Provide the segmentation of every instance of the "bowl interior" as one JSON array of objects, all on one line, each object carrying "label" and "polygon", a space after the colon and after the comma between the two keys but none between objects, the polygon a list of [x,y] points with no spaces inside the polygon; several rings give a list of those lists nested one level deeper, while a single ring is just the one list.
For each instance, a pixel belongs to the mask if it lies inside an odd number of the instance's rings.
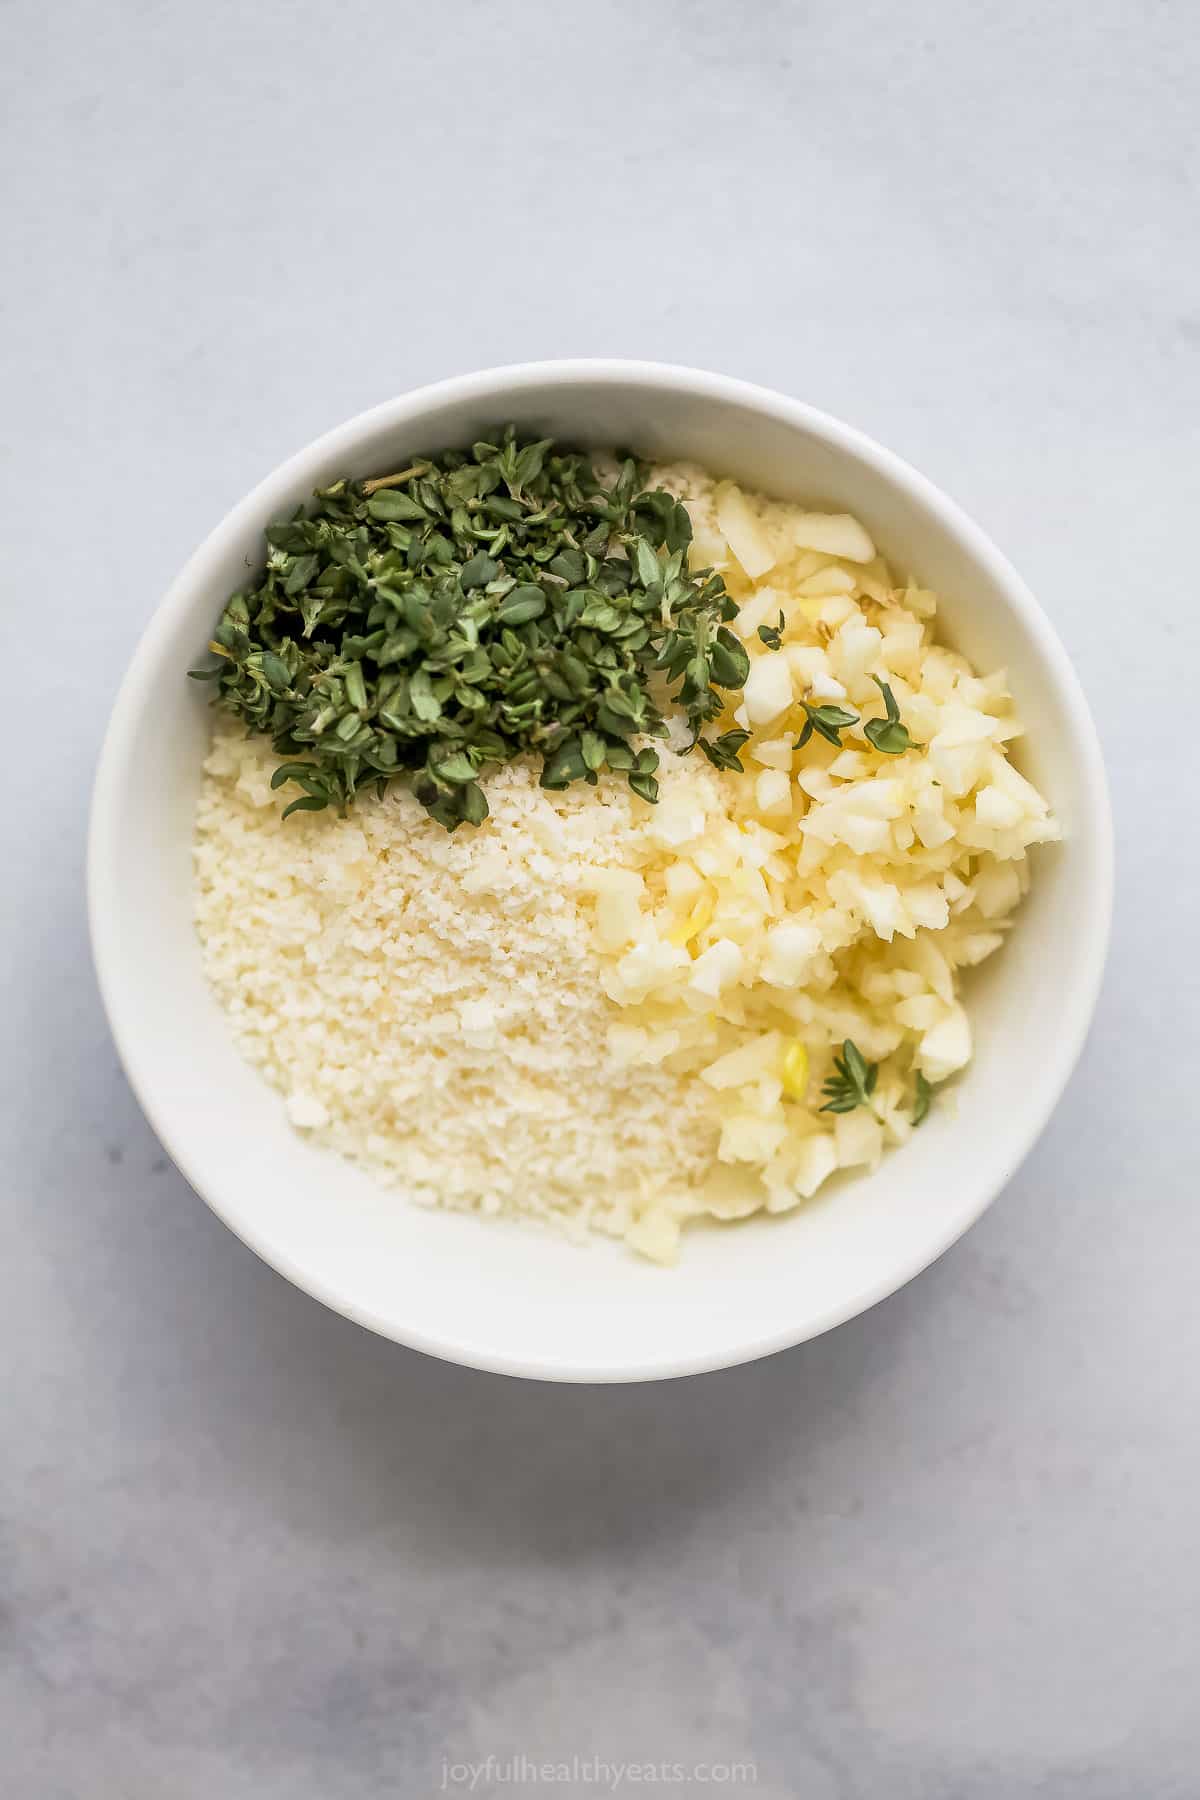
[{"label": "bowl interior", "polygon": [[[713,378],[639,367],[581,365],[501,372],[424,391],[352,422],[288,463],[235,510],[189,563],[146,633],[120,694],[97,782],[91,853],[93,935],[101,984],[123,1060],[149,1117],[185,1175],[235,1231],[279,1270],[334,1307],[403,1342],[479,1366],[567,1379],[633,1379],[718,1366],[797,1341],[857,1312],[925,1266],[974,1219],[1013,1170],[1048,1115],[1075,1058],[1093,1004],[1107,930],[1106,802],[1091,722],[1058,642],[989,543],[926,482],[852,432],[791,402]],[[592,446],[631,445],[644,455],[683,456],[775,494],[856,511],[892,559],[944,595],[944,633],[983,669],[1006,666],[1030,733],[1020,761],[1064,821],[1065,842],[1036,855],[1034,888],[1008,944],[968,989],[978,1053],[951,1106],[936,1107],[914,1143],[873,1176],[839,1183],[794,1215],[694,1230],[676,1272],[657,1270],[607,1242],[581,1250],[548,1233],[419,1210],[380,1190],[344,1161],[306,1146],[287,1124],[278,1097],[240,1060],[204,981],[192,921],[191,825],[210,720],[204,688],[187,680],[222,601],[261,557],[261,528],[341,473],[374,474],[418,451],[467,442],[510,417],[526,430]]]}]

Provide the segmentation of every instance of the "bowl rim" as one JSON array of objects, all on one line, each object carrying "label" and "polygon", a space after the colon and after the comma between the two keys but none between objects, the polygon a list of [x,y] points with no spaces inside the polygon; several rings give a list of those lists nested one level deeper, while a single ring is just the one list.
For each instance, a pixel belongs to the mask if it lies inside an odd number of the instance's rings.
[{"label": "bowl rim", "polygon": [[[1111,931],[1114,881],[1113,827],[1107,779],[1096,728],[1078,676],[1056,632],[1025,582],[980,526],[930,479],[865,433],[824,411],[765,386],[682,364],[615,358],[567,358],[499,365],[427,384],[364,410],[316,438],[279,464],[226,513],[188,558],[149,618],[118,687],[96,766],[87,834],[86,885],[89,932],[99,991],[120,1062],[146,1118],[186,1180],[229,1229],[271,1268],[330,1309],[399,1344],[468,1367],[527,1378],[584,1383],[631,1382],[675,1378],[752,1361],[811,1339],[873,1307],[930,1266],[980,1218],[1016,1172],[1047,1125],[1081,1054],[1099,997]],[[1069,716],[1079,760],[1082,799],[1077,837],[1088,839],[1099,875],[1079,931],[1085,938],[1081,969],[1046,1064],[1040,1069],[1039,1096],[998,1175],[983,1182],[970,1208],[882,1277],[795,1326],[744,1337],[712,1354],[665,1354],[631,1364],[616,1357],[599,1365],[481,1350],[449,1334],[409,1328],[295,1264],[286,1249],[248,1222],[234,1192],[214,1192],[188,1145],[174,1141],[156,1100],[154,1078],[139,1049],[135,1008],[128,1007],[115,971],[115,945],[110,933],[117,845],[115,826],[124,756],[158,646],[190,604],[196,576],[226,541],[251,527],[303,478],[310,463],[352,454],[362,436],[449,403],[502,399],[546,383],[671,387],[699,399],[740,405],[817,436],[871,466],[905,496],[933,513],[1008,596]]]}]

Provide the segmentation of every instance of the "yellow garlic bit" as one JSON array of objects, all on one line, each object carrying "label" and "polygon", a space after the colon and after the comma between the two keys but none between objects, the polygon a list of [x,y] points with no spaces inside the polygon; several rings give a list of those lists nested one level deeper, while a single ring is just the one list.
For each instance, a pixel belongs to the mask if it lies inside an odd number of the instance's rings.
[{"label": "yellow garlic bit", "polygon": [[786,1053],[783,1064],[781,1079],[785,1093],[794,1100],[803,1101],[807,1092],[809,1073],[809,1057],[805,1046],[800,1040],[793,1040]]},{"label": "yellow garlic bit", "polygon": [[677,947],[685,947],[711,922],[714,911],[714,902],[708,894],[702,894],[685,919],[676,924],[669,933],[669,941]]}]

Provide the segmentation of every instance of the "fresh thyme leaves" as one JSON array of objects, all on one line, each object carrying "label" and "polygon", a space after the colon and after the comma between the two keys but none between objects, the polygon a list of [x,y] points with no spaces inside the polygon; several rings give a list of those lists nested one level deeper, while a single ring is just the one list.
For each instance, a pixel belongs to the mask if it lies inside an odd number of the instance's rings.
[{"label": "fresh thyme leaves", "polygon": [[805,722],[795,746],[796,750],[803,748],[815,732],[837,748],[841,748],[840,732],[858,722],[858,716],[836,705],[813,706],[805,699],[802,703],[806,716]]},{"label": "fresh thyme leaves", "polygon": [[785,614],[780,610],[776,627],[765,624],[758,625],[757,634],[764,645],[771,650],[779,650],[782,642],[782,636],[785,626]]},{"label": "fresh thyme leaves", "polygon": [[[878,676],[872,675],[872,679],[880,689],[886,707],[886,718],[867,720],[863,726],[864,734],[874,748],[884,754],[897,755],[913,746],[907,729],[900,721],[899,710],[890,686]],[[841,732],[859,722],[859,717],[839,706],[830,704],[814,706],[804,699],[802,704],[807,718],[794,748],[803,748],[815,732],[835,747],[841,748]],[[759,636],[774,628],[759,627]]]},{"label": "fresh thyme leaves", "polygon": [[864,732],[869,742],[881,753],[891,755],[901,754],[909,748],[912,742],[907,729],[900,721],[899,710],[890,686],[878,676],[872,675],[872,679],[880,689],[886,708],[886,717],[882,719],[874,718],[865,723]]},{"label": "fresh thyme leaves", "polygon": [[868,1105],[876,1084],[878,1069],[878,1063],[868,1063],[851,1039],[843,1042],[841,1055],[834,1055],[835,1073],[826,1079],[821,1090],[825,1096],[825,1102],[820,1111],[841,1114],[852,1112],[860,1105]]},{"label": "fresh thyme leaves", "polygon": [[[868,1063],[852,1040],[843,1041],[841,1054],[834,1056],[834,1073],[827,1078],[822,1087],[825,1103],[820,1110],[837,1114],[852,1112],[860,1106],[869,1106],[876,1086],[879,1064]],[[914,1097],[910,1120],[914,1128],[920,1126],[929,1113],[933,1098],[933,1086],[919,1069],[915,1075]]]},{"label": "fresh thyme leaves", "polygon": [[556,790],[618,770],[643,800],[657,799],[657,754],[636,740],[665,736],[664,696],[683,709],[692,735],[717,768],[737,768],[745,732],[706,739],[702,730],[725,709],[722,691],[742,688],[749,670],[748,653],[727,627],[737,610],[717,573],[689,571],[690,523],[684,505],[664,491],[645,491],[646,468],[628,457],[610,484],[599,479],[586,455],[557,449],[551,439],[526,442],[511,428],[466,450],[414,458],[396,472],[363,482],[340,479],[317,493],[313,507],[268,527],[266,567],[260,581],[228,600],[208,646],[219,662],[192,674],[218,684],[216,703],[271,739],[281,760],[272,784],[302,790],[284,812],[348,806],[361,788],[404,777],[432,816],[449,830],[488,816],[479,770],[531,751],[543,757],[542,785]]},{"label": "fresh thyme leaves", "polygon": [[365,481],[362,485],[363,493],[368,497],[378,491],[403,485],[413,478],[429,473],[429,463],[418,462],[403,470],[388,476],[380,477]]},{"label": "fresh thyme leaves", "polygon": [[749,738],[750,732],[739,728],[726,731],[714,739],[699,739],[700,747],[712,765],[717,769],[744,772],[739,753]]},{"label": "fresh thyme leaves", "polygon": [[932,1102],[933,1092],[932,1086],[922,1072],[918,1070],[915,1079],[915,1094],[911,1118],[911,1122],[914,1128],[919,1126],[927,1116]]}]

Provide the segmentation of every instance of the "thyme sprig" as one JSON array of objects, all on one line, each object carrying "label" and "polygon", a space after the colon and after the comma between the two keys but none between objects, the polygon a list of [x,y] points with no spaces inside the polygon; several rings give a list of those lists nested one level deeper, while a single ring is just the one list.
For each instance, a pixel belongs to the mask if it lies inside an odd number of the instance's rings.
[{"label": "thyme sprig", "polygon": [[795,745],[796,749],[804,748],[815,732],[835,747],[841,749],[841,732],[858,722],[858,716],[834,704],[814,706],[807,700],[802,700],[801,704],[806,714],[806,719]]},{"label": "thyme sprig", "polygon": [[822,1089],[826,1101],[819,1110],[839,1114],[852,1113],[858,1106],[868,1106],[877,1082],[878,1063],[868,1063],[852,1040],[843,1040],[841,1055],[834,1054],[834,1073],[825,1080]]},{"label": "thyme sprig", "polygon": [[875,718],[867,721],[864,725],[865,736],[875,749],[884,754],[893,755],[901,754],[913,745],[908,729],[900,722],[899,709],[890,686],[877,675],[872,675],[872,679],[879,688],[885,703],[886,715],[884,719]]}]

